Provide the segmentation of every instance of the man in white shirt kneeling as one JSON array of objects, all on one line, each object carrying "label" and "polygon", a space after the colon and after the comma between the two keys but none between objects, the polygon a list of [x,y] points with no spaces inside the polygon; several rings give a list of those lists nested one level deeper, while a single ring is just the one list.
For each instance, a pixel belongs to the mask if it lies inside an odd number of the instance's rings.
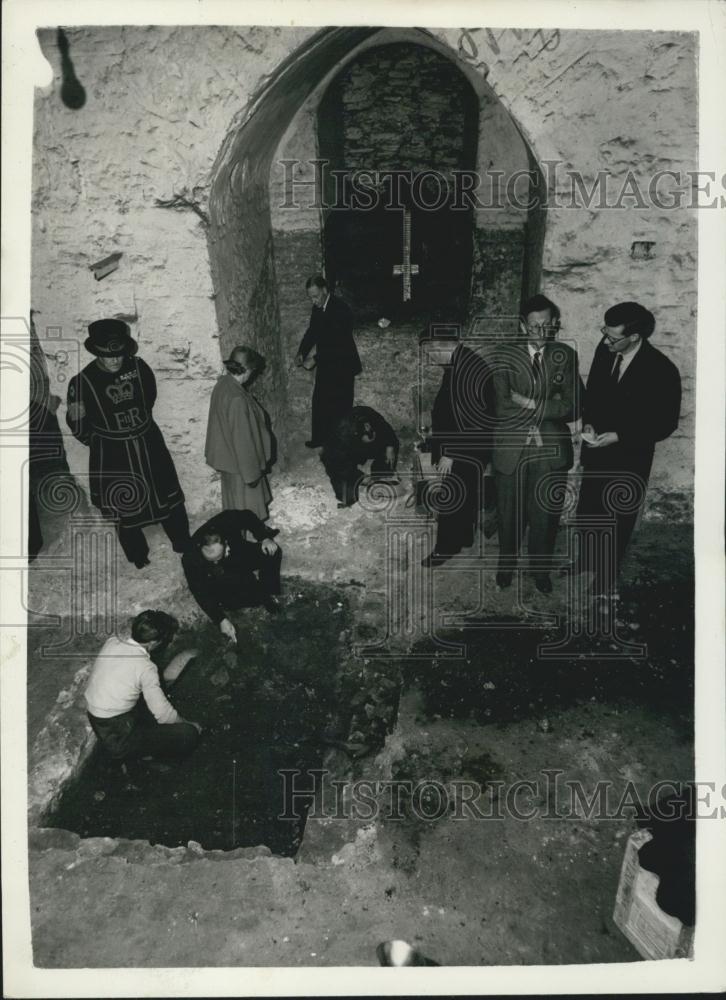
[{"label": "man in white shirt kneeling", "polygon": [[[168,640],[170,617],[159,611],[145,610],[134,618],[129,638],[114,636],[107,640],[94,663],[85,693],[90,724],[101,745],[115,759],[147,756],[173,758],[184,756],[195,748],[201,732],[199,724],[182,719],[165,696],[156,666],[148,654]],[[180,658],[175,658],[164,672],[164,680],[170,684],[180,673]],[[141,695],[149,712],[144,711]]]}]

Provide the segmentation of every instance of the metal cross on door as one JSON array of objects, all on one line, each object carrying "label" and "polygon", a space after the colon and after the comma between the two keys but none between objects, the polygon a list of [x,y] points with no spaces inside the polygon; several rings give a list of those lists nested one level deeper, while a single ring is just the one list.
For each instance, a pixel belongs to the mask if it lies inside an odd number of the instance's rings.
[{"label": "metal cross on door", "polygon": [[411,300],[411,276],[419,274],[419,266],[411,263],[411,210],[407,208],[403,210],[403,243],[402,264],[394,265],[393,270],[393,276],[402,276],[403,282],[403,302]]}]

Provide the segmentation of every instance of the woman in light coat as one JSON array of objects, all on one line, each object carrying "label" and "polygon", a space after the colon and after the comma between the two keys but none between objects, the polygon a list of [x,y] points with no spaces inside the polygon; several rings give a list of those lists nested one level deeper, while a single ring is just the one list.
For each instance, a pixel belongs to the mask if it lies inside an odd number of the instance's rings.
[{"label": "woman in light coat", "polygon": [[227,370],[218,380],[211,397],[205,449],[206,463],[221,473],[222,509],[250,510],[263,521],[269,518],[268,509],[272,496],[267,477],[274,460],[274,440],[267,413],[250,391],[250,384],[265,368],[265,360],[252,348],[237,345],[224,363]]}]

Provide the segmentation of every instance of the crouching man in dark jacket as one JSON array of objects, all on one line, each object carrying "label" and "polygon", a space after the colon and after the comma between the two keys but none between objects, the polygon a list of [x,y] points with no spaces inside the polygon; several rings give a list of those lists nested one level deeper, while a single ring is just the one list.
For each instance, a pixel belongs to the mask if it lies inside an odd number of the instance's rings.
[{"label": "crouching man in dark jacket", "polygon": [[371,459],[370,474],[376,480],[392,478],[397,466],[399,443],[397,436],[386,420],[374,409],[364,406],[355,406],[346,417],[340,419],[324,445],[321,458],[341,508],[351,506],[358,498],[358,487],[364,475],[359,467]]},{"label": "crouching man in dark jacket", "polygon": [[[236,631],[229,617],[229,611],[245,607],[264,606],[271,614],[280,610],[276,595],[280,594],[280,572],[282,552],[279,546],[272,540],[279,532],[268,527],[251,511],[228,509],[216,515],[194,532],[189,548],[182,557],[182,566],[191,592],[202,610],[217,624],[224,635],[236,643]],[[251,534],[256,541],[247,541],[246,533]]]}]

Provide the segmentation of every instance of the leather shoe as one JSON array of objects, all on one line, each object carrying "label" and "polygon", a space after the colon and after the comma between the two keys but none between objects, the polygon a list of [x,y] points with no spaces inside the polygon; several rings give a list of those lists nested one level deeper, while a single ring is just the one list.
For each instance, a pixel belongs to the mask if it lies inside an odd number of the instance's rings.
[{"label": "leather shoe", "polygon": [[549,574],[536,574],[534,578],[535,585],[538,591],[545,594],[550,594],[553,588]]},{"label": "leather shoe", "polygon": [[281,610],[281,604],[275,595],[268,595],[263,602],[264,606],[270,615],[277,615]]},{"label": "leather shoe", "polygon": [[510,572],[497,572],[496,577],[496,584],[499,589],[507,589],[511,586],[513,574]]},{"label": "leather shoe", "polygon": [[316,448],[321,447],[322,442],[317,442],[313,440],[309,440],[305,442],[305,447],[313,449]]},{"label": "leather shoe", "polygon": [[425,568],[429,568],[439,566],[448,561],[451,557],[450,555],[437,553],[433,551],[423,559],[421,565]]},{"label": "leather shoe", "polygon": [[493,514],[485,515],[483,522],[483,531],[485,539],[489,539],[498,533],[499,527],[498,517],[496,512]]},{"label": "leather shoe", "polygon": [[137,569],[141,569],[150,564],[150,560],[146,557],[134,561],[134,565],[135,565]]}]

